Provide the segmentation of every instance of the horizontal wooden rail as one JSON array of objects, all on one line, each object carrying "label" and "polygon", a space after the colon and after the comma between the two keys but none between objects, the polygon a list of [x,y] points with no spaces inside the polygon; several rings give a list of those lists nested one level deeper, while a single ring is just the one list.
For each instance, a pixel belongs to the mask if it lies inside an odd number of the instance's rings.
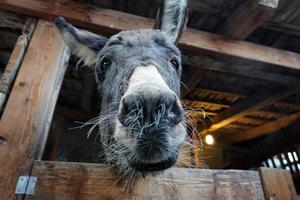
[{"label": "horizontal wooden rail", "polygon": [[126,191],[122,191],[122,183],[116,184],[118,175],[107,166],[98,164],[51,162],[40,161],[34,163],[33,170],[31,175],[37,177],[37,184],[34,195],[27,196],[26,200],[57,200],[76,199],[80,200],[117,199],[176,199],[223,199],[260,200],[264,199],[263,191],[259,173],[254,171],[230,170],[185,169],[183,168],[172,168],[155,177],[149,176],[142,180],[136,182],[131,190]]},{"label": "horizontal wooden rail", "polygon": [[[50,1],[34,0],[0,0],[0,9],[4,9],[14,11],[39,17],[46,19],[51,19],[56,16],[63,16],[75,24],[101,33],[115,33],[119,31],[124,30],[147,28],[152,28],[154,23],[153,20],[128,14],[107,9],[98,8],[68,0],[54,0]],[[296,53],[291,52],[268,47],[243,41],[237,41],[218,35],[191,29],[187,29],[184,34],[179,44],[182,48],[208,54],[219,55],[221,54],[269,64],[282,66],[287,68],[300,70],[300,55]]]}]

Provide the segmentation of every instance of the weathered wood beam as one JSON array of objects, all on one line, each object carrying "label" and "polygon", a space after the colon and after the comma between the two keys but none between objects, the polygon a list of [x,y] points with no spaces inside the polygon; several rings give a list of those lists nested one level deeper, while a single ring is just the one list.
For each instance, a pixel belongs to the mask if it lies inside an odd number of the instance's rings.
[{"label": "weathered wood beam", "polygon": [[22,31],[22,35],[20,35],[17,41],[10,57],[0,80],[0,112],[2,112],[4,108],[4,105],[6,101],[15,78],[20,66],[31,37],[36,24],[36,19],[30,18],[28,18],[23,25]]},{"label": "weathered wood beam", "polygon": [[4,141],[0,146],[0,160],[1,166],[0,175],[1,179],[6,181],[0,181],[0,189],[1,199],[15,199],[15,191],[17,180],[20,175],[29,175],[31,166],[33,159],[40,159],[44,148],[52,116],[66,67],[66,63],[68,58],[68,49],[64,44],[58,31],[53,24],[45,21],[39,21],[37,25],[25,55],[4,112],[0,122],[0,137]]},{"label": "weathered wood beam", "polygon": [[276,133],[269,137],[268,137],[261,142],[253,146],[244,153],[236,157],[232,158],[230,164],[225,168],[243,169],[247,169],[255,166],[260,164],[261,162],[270,157],[285,150],[287,148],[300,142],[299,132],[300,128],[300,121],[296,121],[283,128]]},{"label": "weathered wood beam", "polygon": [[224,199],[230,199],[234,197],[245,200],[256,199],[264,199],[259,173],[254,171],[218,170],[196,169],[172,168],[163,172],[156,176],[148,176],[132,185],[132,189],[122,191],[123,184],[115,184],[120,177],[106,165],[95,164],[53,162],[34,162],[33,169],[31,175],[37,177],[38,183],[36,186],[34,195],[28,195],[25,200],[42,200],[79,199],[83,200],[98,199],[110,199],[114,200],[121,199],[127,200],[132,199],[176,199],[180,200],[189,199]]},{"label": "weathered wood beam", "polygon": [[240,5],[234,11],[231,15],[226,21],[224,25],[222,26],[218,32],[225,35],[235,39],[243,39],[247,38],[250,34],[266,20],[271,16],[274,11],[278,6],[278,0],[245,0],[247,1],[242,1]]},{"label": "weathered wood beam", "polygon": [[297,199],[297,195],[293,181],[292,177],[289,171],[281,169],[259,168],[260,175],[264,189],[265,199],[283,199],[291,199],[295,200]]},{"label": "weathered wood beam", "polygon": [[[153,20],[128,14],[107,9],[101,9],[86,5],[73,2],[69,0],[60,1],[60,0],[47,1],[31,0],[12,0],[8,1],[4,0],[0,0],[0,9],[5,9],[40,17],[46,19],[51,19],[56,16],[63,16],[75,24],[101,33],[115,33],[121,30],[148,28],[152,28],[154,23]],[[187,29],[184,33],[183,37],[179,43],[180,48],[187,50],[216,55],[225,55],[264,63],[274,65],[282,66],[286,68],[300,70],[300,55],[296,53],[272,48],[247,42],[234,40],[221,36],[201,31],[191,29]]]},{"label": "weathered wood beam", "polygon": [[278,131],[284,127],[288,126],[291,123],[295,121],[300,121],[300,111],[296,113],[292,114],[278,119],[262,125],[238,134],[235,134],[229,137],[221,138],[219,139],[222,139],[222,142],[231,143],[235,143],[239,142],[253,139],[264,136],[269,135]]},{"label": "weathered wood beam", "polygon": [[213,123],[209,128],[204,129],[201,133],[205,135],[209,132],[213,132],[225,126],[246,115],[265,106],[275,102],[288,96],[296,92],[298,90],[293,88],[278,92],[279,91],[269,91],[261,90],[251,97],[248,97],[248,98],[241,101],[230,108],[225,110],[214,118]]},{"label": "weathered wood beam", "polygon": [[267,80],[273,82],[277,82],[284,85],[291,86],[299,87],[300,83],[300,79],[285,74],[281,74],[279,70],[277,73],[274,69],[270,69],[270,66],[263,65],[257,64],[253,65],[248,63],[236,64],[231,64],[225,63],[209,56],[199,55],[183,55],[183,62],[189,65],[197,67],[201,69],[205,69],[220,72],[238,75],[255,79]]}]

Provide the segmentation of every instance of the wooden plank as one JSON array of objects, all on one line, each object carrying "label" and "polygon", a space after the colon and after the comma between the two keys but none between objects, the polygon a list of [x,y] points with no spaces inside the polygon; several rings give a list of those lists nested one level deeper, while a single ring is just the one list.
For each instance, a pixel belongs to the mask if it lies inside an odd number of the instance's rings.
[{"label": "wooden plank", "polygon": [[136,182],[131,190],[126,192],[122,191],[122,184],[115,184],[119,177],[108,166],[97,164],[71,163],[52,162],[35,162],[33,168],[32,175],[38,177],[38,183],[36,187],[34,195],[26,197],[26,200],[57,200],[78,199],[82,200],[115,199],[178,199],[176,200],[185,199],[238,199],[243,200],[258,199],[256,200],[264,199],[259,173],[254,171],[218,170],[194,169],[172,168],[154,177],[150,176]]},{"label": "wooden plank", "polygon": [[[76,3],[69,0],[60,1],[60,0],[47,1],[33,0],[12,0],[8,1],[4,0],[0,0],[0,8],[3,9],[15,11],[47,19],[50,19],[56,16],[64,16],[68,20],[83,27],[103,33],[115,33],[122,30],[149,28],[153,27],[154,21],[149,19],[128,14],[107,9],[96,8],[85,4]],[[296,53],[272,48],[252,43],[241,41],[237,41],[218,35],[191,29],[186,29],[180,42],[179,41],[179,46],[186,50],[190,50],[208,54],[219,55],[221,54],[249,60],[256,61],[268,64],[283,66],[286,68],[300,70],[300,55]]]},{"label": "wooden plank", "polygon": [[272,15],[273,11],[278,7],[278,0],[246,0],[241,3],[234,11],[231,15],[226,21],[224,25],[220,28],[219,33],[224,34],[232,38],[237,39],[243,39],[247,38],[250,34]]},{"label": "wooden plank", "polygon": [[291,75],[282,74],[282,71],[275,71],[275,69],[267,65],[260,63],[248,64],[250,63],[240,63],[241,59],[239,62],[230,63],[226,63],[223,61],[221,61],[217,58],[213,58],[209,56],[203,55],[189,54],[191,55],[183,55],[183,63],[196,67],[203,69],[215,71],[224,73],[240,75],[240,76],[247,77],[255,79],[267,80],[273,82],[277,82],[284,85],[291,86],[299,87],[300,83],[299,79],[291,76]]},{"label": "wooden plank", "polygon": [[19,71],[10,96],[0,122],[0,135],[5,141],[0,147],[0,160],[1,166],[0,175],[1,179],[6,181],[0,181],[0,189],[1,199],[14,199],[14,194],[17,180],[20,175],[28,175],[30,171],[31,165],[33,159],[39,159],[43,150],[52,116],[66,67],[66,62],[68,58],[68,51],[60,37],[59,32],[51,22],[39,21],[35,30]]},{"label": "wooden plank", "polygon": [[260,168],[259,170],[263,186],[265,197],[265,199],[287,200],[297,200],[297,195],[293,181],[292,177],[289,171],[280,169]]},{"label": "wooden plank", "polygon": [[230,143],[234,143],[248,140],[260,137],[271,134],[276,132],[282,128],[287,126],[291,123],[297,120],[300,121],[300,111],[296,113],[292,114],[278,119],[262,125],[251,129],[241,133],[232,135],[232,136],[224,138],[220,138],[223,142]]},{"label": "wooden plank", "polygon": [[6,101],[13,83],[22,61],[29,42],[36,24],[36,20],[32,18],[28,18],[23,26],[22,33],[19,37],[13,50],[7,65],[6,66],[0,80],[0,111],[2,112],[4,108],[4,105]]},{"label": "wooden plank", "polygon": [[281,92],[275,91],[269,91],[261,90],[251,97],[240,101],[240,102],[230,108],[225,110],[214,118],[213,125],[212,125],[208,128],[202,130],[202,134],[207,134],[208,132],[212,132],[217,130],[252,112],[272,103],[284,98],[296,92],[298,90],[296,89],[286,89],[288,90],[280,91]]}]

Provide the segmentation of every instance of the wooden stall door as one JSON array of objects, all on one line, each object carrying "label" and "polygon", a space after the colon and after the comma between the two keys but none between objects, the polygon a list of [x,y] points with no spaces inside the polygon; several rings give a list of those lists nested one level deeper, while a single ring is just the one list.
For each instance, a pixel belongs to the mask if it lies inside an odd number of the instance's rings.
[{"label": "wooden stall door", "polygon": [[0,200],[22,199],[22,195],[15,195],[16,184],[19,176],[26,176],[30,175],[33,159],[40,159],[44,148],[55,105],[62,82],[68,59],[68,50],[61,39],[58,31],[53,23],[40,20],[37,25],[25,55],[15,82],[0,122],[0,136],[4,141],[0,146],[0,161],[1,165],[0,176]]},{"label": "wooden stall door", "polygon": [[132,200],[130,199],[143,200],[149,199],[158,200],[252,200],[263,200],[264,196],[259,173],[255,171],[229,170],[188,169],[186,168],[172,168],[155,177],[150,175],[134,184],[131,190],[124,190],[123,185],[129,183],[123,182],[122,184],[117,182],[120,177],[108,166],[99,164],[83,163],[71,163],[38,161],[34,163],[31,175],[37,177],[37,183],[34,194],[26,196],[26,200],[104,200],[108,199],[113,200]]}]

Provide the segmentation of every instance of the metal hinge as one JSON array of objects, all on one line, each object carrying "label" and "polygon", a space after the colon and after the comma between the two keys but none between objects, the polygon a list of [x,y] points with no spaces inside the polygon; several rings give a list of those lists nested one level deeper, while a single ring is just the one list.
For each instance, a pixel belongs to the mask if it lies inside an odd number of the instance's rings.
[{"label": "metal hinge", "polygon": [[37,180],[37,178],[32,176],[20,176],[18,180],[17,186],[16,187],[15,194],[28,195],[32,195],[34,192]]}]

